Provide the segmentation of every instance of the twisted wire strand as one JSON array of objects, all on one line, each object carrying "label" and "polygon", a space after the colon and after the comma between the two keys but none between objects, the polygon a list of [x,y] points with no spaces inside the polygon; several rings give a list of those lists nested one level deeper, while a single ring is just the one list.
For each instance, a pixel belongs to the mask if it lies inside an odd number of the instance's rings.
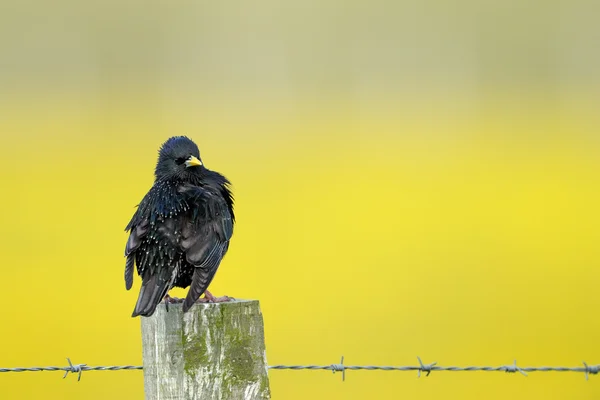
[{"label": "twisted wire strand", "polygon": [[[342,372],[342,380],[345,380],[345,372],[348,370],[369,370],[392,371],[417,371],[419,378],[423,372],[427,376],[434,371],[447,371],[458,372],[473,371],[519,373],[527,377],[527,372],[573,372],[584,373],[587,381],[590,375],[597,375],[600,371],[600,365],[589,365],[584,361],[582,367],[545,366],[535,367],[521,367],[517,366],[516,359],[511,365],[495,366],[440,366],[435,363],[426,364],[417,356],[419,365],[409,366],[386,366],[364,365],[344,365],[344,357],[342,357],[340,363],[327,365],[272,365],[267,368],[271,370],[328,370],[334,373],[338,372]],[[78,375],[78,381],[81,379],[82,371],[106,371],[129,370],[142,370],[143,366],[126,365],[118,366],[89,366],[86,364],[73,364],[69,358],[67,358],[68,366],[61,367],[57,366],[33,367],[0,368],[0,373],[7,372],[30,372],[53,371],[65,371],[64,378],[70,373]]]},{"label": "twisted wire strand", "polygon": [[[63,367],[49,366],[47,367],[26,367],[4,368],[0,368],[0,372],[27,372],[50,371],[60,371],[77,372],[80,370],[75,370],[70,367]],[[122,366],[88,366],[82,363],[81,368],[82,371],[95,371],[93,370],[102,371],[131,370],[141,370],[144,368],[141,366],[126,365]],[[76,368],[80,365],[75,365],[72,367]]]},{"label": "twisted wire strand", "polygon": [[433,371],[448,371],[457,372],[474,371],[514,373],[518,372],[527,377],[527,372],[584,372],[587,381],[590,375],[597,375],[600,371],[600,365],[589,365],[583,361],[583,367],[556,367],[552,366],[530,367],[518,367],[515,359],[512,365],[496,366],[468,366],[464,367],[456,366],[438,366],[436,362],[429,364],[424,364],[418,356],[419,366],[381,366],[365,365],[361,366],[347,365],[343,365],[343,356],[340,364],[326,365],[277,365],[269,366],[269,369],[312,370],[331,370],[333,373],[338,372],[342,372],[344,381],[346,370],[372,370],[395,371],[417,371],[420,378],[422,372],[428,376]]}]

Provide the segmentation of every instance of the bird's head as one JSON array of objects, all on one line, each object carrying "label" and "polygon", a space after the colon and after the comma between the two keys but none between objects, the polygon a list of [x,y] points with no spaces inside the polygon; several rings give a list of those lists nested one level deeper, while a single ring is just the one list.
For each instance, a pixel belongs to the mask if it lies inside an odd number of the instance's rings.
[{"label": "bird's head", "polygon": [[184,136],[176,136],[170,138],[163,143],[159,151],[159,155],[155,171],[155,175],[157,179],[162,179],[177,178],[184,179],[188,176],[201,173],[204,167],[200,157],[199,150],[196,144],[191,140]]}]

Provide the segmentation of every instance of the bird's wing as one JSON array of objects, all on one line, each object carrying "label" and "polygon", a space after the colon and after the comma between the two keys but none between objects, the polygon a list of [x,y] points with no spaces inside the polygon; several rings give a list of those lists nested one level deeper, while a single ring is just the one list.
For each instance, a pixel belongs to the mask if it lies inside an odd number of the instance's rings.
[{"label": "bird's wing", "polygon": [[185,252],[187,261],[196,267],[192,278],[192,282],[184,303],[184,311],[190,308],[199,297],[206,289],[214,276],[219,265],[228,248],[230,239],[233,233],[233,219],[231,211],[224,197],[219,193],[203,188],[195,186],[182,186],[179,191],[186,196],[188,204],[193,211],[189,219],[184,221],[181,233],[181,248]]},{"label": "bird's wing", "polygon": [[158,219],[154,224],[150,223],[148,230],[148,236],[135,255],[139,273],[142,278],[142,284],[132,316],[142,315],[149,316],[153,314],[157,306],[172,287],[180,271],[182,261],[179,256],[182,252],[180,248],[180,221],[185,217],[182,215],[175,215],[171,217]]},{"label": "bird's wing", "polygon": [[133,224],[130,228],[130,234],[125,249],[126,263],[124,276],[125,276],[126,289],[128,290],[132,287],[133,281],[133,275],[135,259],[135,250],[137,250],[142,242],[142,240],[146,235],[148,231],[149,223],[148,219],[142,219],[138,224]]},{"label": "bird's wing", "polygon": [[[134,264],[138,263],[138,273],[142,270],[140,264],[152,264],[151,260],[156,254],[140,255],[137,251],[147,235],[152,233],[152,225],[156,226],[162,221],[168,220],[169,217],[182,211],[185,207],[184,202],[180,195],[170,187],[162,183],[157,184],[155,183],[142,200],[132,218],[125,229],[130,232],[125,251],[126,260],[125,273],[125,277],[126,289],[128,290],[132,287],[133,279]],[[165,206],[167,203],[169,207]]]}]

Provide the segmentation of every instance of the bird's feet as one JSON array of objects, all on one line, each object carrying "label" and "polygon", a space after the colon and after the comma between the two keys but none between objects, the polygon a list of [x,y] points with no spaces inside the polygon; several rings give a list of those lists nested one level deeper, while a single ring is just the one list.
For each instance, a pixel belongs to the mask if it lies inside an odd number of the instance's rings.
[{"label": "bird's feet", "polygon": [[217,303],[228,302],[236,299],[233,298],[228,296],[216,297],[213,295],[207,290],[204,293],[204,297],[197,300],[197,302],[202,303]]},{"label": "bird's feet", "polygon": [[164,298],[165,303],[170,304],[182,303],[184,300],[183,298],[171,297],[171,296],[167,294]]},{"label": "bird's feet", "polygon": [[169,310],[169,304],[183,303],[184,299],[175,297],[172,297],[167,294],[166,296],[165,294],[164,300],[167,313]]}]

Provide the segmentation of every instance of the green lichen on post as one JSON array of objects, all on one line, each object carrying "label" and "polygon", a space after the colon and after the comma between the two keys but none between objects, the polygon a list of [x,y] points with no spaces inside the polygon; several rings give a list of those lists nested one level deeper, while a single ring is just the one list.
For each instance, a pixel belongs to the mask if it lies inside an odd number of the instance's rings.
[{"label": "green lichen on post", "polygon": [[270,390],[268,377],[269,376],[265,375],[261,377],[260,384],[260,393],[266,393],[270,395]]},{"label": "green lichen on post", "polygon": [[215,330],[220,332],[225,330],[224,329],[225,322],[225,316],[226,312],[224,307],[218,308],[219,312],[219,317],[215,318],[212,326]]},{"label": "green lichen on post", "polygon": [[210,399],[228,400],[239,399],[247,400],[270,399],[270,394],[264,343],[264,332],[262,315],[257,301],[235,301],[221,304],[197,304],[184,315],[180,306],[170,305],[169,312],[159,307],[155,315],[142,321],[144,356],[144,374],[147,399],[164,398],[187,400]]},{"label": "green lichen on post", "polygon": [[268,376],[263,372],[261,379],[256,382],[256,377],[261,375],[260,368],[265,366],[261,364],[265,354],[256,350],[262,348],[261,343],[265,342],[262,332],[254,332],[247,326],[240,320],[240,316],[249,311],[247,304],[240,304],[238,308],[221,308],[221,325],[217,327],[222,329],[224,348],[224,366],[225,372],[228,378],[225,382],[224,390],[230,391],[234,388],[243,385],[254,384],[259,389],[256,391],[268,397]]},{"label": "green lichen on post", "polygon": [[187,374],[194,376],[201,367],[207,365],[209,361],[208,351],[206,343],[206,337],[201,335],[187,335],[182,332],[182,345],[183,351],[184,369]]},{"label": "green lichen on post", "polygon": [[225,356],[228,361],[228,365],[233,379],[238,380],[250,381],[254,375],[254,361],[251,352],[251,339],[247,336],[236,334],[230,336],[227,347],[225,352]]}]

